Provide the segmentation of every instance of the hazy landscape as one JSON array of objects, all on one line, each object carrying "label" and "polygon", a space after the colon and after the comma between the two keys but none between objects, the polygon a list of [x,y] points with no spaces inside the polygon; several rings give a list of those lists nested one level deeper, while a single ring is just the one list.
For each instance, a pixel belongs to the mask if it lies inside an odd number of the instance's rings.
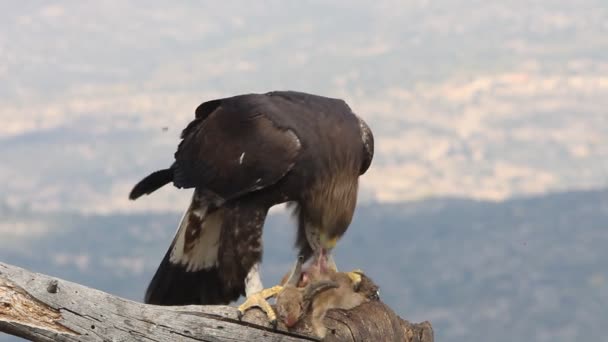
[{"label": "hazy landscape", "polygon": [[[608,3],[602,0],[476,1],[318,1],[284,2],[276,0],[253,5],[242,2],[168,4],[164,2],[107,1],[102,3],[40,2],[0,4],[0,261],[69,279],[139,301],[191,195],[170,187],[132,203],[126,197],[133,184],[151,171],[170,165],[181,129],[190,121],[197,105],[212,98],[278,89],[293,89],[342,98],[372,126],[376,140],[376,155],[370,171],[363,177],[357,218],[337,249],[339,267],[364,269],[381,285],[381,295],[408,321],[431,320],[437,341],[557,341],[602,340],[608,332],[603,322],[608,315],[608,190]],[[293,225],[283,208],[276,209],[265,231],[264,282],[275,283],[293,260]]]},{"label": "hazy landscape", "polygon": [[[497,203],[464,199],[435,199],[397,204],[366,204],[359,209],[353,225],[337,250],[337,264],[344,269],[361,268],[380,285],[381,297],[403,317],[413,321],[431,320],[438,341],[504,341],[523,340],[546,341],[595,341],[605,333],[604,321],[608,314],[608,278],[605,265],[608,255],[608,228],[608,190],[556,194]],[[49,235],[0,242],[0,260],[95,287],[140,302],[147,284],[166,249],[180,215],[176,213],[89,215],[74,213],[51,214],[4,211],[0,213],[9,220],[2,227],[32,227],[53,231]],[[292,249],[294,234],[293,224],[287,215],[279,213],[271,216],[265,231],[265,260],[263,268],[264,281],[268,284],[276,283],[292,263],[295,253]]]}]

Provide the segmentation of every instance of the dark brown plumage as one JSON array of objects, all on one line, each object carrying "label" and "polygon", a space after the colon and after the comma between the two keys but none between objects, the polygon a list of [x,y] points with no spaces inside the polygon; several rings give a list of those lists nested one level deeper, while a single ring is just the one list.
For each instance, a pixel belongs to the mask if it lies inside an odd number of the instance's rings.
[{"label": "dark brown plumage", "polygon": [[298,217],[297,245],[305,259],[327,255],[349,226],[356,206],[359,176],[369,168],[373,155],[373,135],[365,122],[356,116],[344,101],[300,92],[278,91],[264,94],[248,94],[205,102],[196,109],[195,119],[182,131],[182,139],[174,156],[175,160],[170,168],[153,173],[138,183],[130,194],[131,200],[151,193],[171,181],[177,188],[194,188],[192,203],[184,215],[174,239],[149,286],[145,299],[148,303],[168,305],[189,304],[220,304],[236,300],[241,295],[261,290],[259,267],[262,257],[262,227],[269,208],[279,203],[292,202]]}]

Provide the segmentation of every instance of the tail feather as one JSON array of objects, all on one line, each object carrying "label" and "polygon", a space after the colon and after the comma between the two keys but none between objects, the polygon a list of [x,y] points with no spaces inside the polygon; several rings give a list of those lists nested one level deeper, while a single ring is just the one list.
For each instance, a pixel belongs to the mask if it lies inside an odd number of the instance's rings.
[{"label": "tail feather", "polygon": [[173,169],[169,168],[170,169],[165,169],[154,172],[146,177],[134,186],[134,187],[129,195],[130,200],[134,200],[145,194],[149,194],[155,191],[165,185],[173,181]]},{"label": "tail feather", "polygon": [[226,293],[226,288],[221,279],[220,270],[216,267],[192,272],[187,271],[183,266],[173,264],[169,261],[170,255],[170,249],[163,259],[149,285],[145,294],[144,302],[148,304],[173,306],[178,305],[212,305],[227,304],[239,298],[241,293],[233,290]]},{"label": "tail feather", "polygon": [[[144,299],[144,303],[159,305],[206,305],[227,304],[237,299],[244,294],[244,285],[240,283],[229,286],[223,276],[217,262],[211,262],[218,257],[207,249],[213,247],[215,238],[214,231],[217,235],[222,223],[221,212],[216,209],[207,211],[206,204],[198,202],[193,194],[193,200],[190,207],[184,214],[172,243],[161,262],[147,288]],[[197,231],[198,239],[192,247],[196,252],[187,255],[173,256],[174,248],[183,248],[186,236],[189,236],[191,231]]]}]

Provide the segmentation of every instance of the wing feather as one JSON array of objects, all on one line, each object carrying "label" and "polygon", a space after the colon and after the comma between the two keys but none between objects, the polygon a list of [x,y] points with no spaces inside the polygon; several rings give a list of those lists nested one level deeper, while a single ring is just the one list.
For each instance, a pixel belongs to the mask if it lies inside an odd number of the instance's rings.
[{"label": "wing feather", "polygon": [[301,147],[298,137],[292,130],[279,126],[266,115],[258,111],[255,105],[244,105],[235,100],[222,102],[203,118],[197,118],[183,131],[183,138],[175,155],[176,163],[172,166],[174,173],[174,184],[179,188],[201,187],[218,195],[224,199],[228,199],[272,185],[282,178],[293,167]]}]

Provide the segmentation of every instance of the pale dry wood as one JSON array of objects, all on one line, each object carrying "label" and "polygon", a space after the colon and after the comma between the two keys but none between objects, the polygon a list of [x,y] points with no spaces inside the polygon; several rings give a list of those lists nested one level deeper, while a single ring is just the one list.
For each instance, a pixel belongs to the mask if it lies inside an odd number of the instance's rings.
[{"label": "pale dry wood", "polygon": [[[36,273],[11,265],[0,263],[0,331],[35,341],[259,341],[314,341],[307,319],[290,332],[279,326],[279,330],[273,330],[268,324],[266,317],[258,310],[251,310],[244,317],[242,322],[238,320],[236,308],[229,306],[178,306],[172,307],[148,305],[131,301],[71,282]],[[338,310],[330,311],[326,320],[329,331],[326,341],[384,341],[433,342],[433,333],[430,323],[412,324],[399,318],[393,311],[381,302],[377,301],[362,305],[348,312]]]}]

